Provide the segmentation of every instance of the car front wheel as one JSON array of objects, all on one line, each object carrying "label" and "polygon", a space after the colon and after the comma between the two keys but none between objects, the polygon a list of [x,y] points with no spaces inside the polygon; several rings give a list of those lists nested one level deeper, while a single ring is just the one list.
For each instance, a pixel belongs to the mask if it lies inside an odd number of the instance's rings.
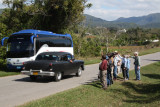
[{"label": "car front wheel", "polygon": [[80,77],[82,74],[82,68],[80,66],[76,74],[77,77]]},{"label": "car front wheel", "polygon": [[61,72],[57,72],[56,74],[55,72],[54,80],[56,81],[60,81],[62,78],[62,73]]}]

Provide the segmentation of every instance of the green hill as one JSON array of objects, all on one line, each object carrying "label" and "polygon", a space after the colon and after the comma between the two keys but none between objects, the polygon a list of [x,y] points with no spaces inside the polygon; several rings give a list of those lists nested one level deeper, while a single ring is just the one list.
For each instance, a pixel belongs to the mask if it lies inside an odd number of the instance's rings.
[{"label": "green hill", "polygon": [[120,18],[114,21],[117,22],[121,22],[134,23],[138,25],[144,26],[148,24],[152,24],[153,25],[157,23],[160,23],[160,13],[156,13],[154,14],[150,14],[146,16],[136,17],[124,18]]},{"label": "green hill", "polygon": [[86,17],[85,21],[84,22],[86,26],[95,27],[109,27],[124,28],[132,28],[137,27],[137,25],[133,23],[120,22],[108,21],[104,20],[100,18],[97,18],[93,16],[85,14],[84,16]]},{"label": "green hill", "polygon": [[114,21],[107,21],[100,18],[97,18],[93,16],[85,14],[86,20],[84,22],[86,26],[95,27],[100,27],[98,26],[105,27],[109,27],[124,28],[133,28],[137,27],[150,28],[160,28],[160,13],[154,13],[156,14],[151,14],[146,16],[136,17],[124,18],[120,18]]}]

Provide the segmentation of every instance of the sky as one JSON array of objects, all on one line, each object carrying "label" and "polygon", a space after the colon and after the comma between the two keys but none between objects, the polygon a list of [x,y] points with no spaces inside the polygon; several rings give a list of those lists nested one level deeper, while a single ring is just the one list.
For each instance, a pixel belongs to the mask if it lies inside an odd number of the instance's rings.
[{"label": "sky", "polygon": [[[85,9],[84,13],[87,14],[100,18],[101,18],[108,21],[112,21],[117,19],[121,17],[125,17],[126,18],[131,17],[135,17],[142,16],[154,13],[160,13],[160,0],[88,0],[88,3],[92,3],[93,6],[91,8],[87,9]],[[4,8],[5,6],[1,4],[3,0],[0,0],[0,8]]]},{"label": "sky", "polygon": [[85,9],[85,12],[83,13],[87,14],[100,18],[104,19],[108,21],[112,21],[117,19],[121,17],[125,17],[126,18],[131,17],[135,17],[142,16],[154,13],[160,13],[160,0],[88,0],[88,2],[93,4],[93,6],[89,9]]}]

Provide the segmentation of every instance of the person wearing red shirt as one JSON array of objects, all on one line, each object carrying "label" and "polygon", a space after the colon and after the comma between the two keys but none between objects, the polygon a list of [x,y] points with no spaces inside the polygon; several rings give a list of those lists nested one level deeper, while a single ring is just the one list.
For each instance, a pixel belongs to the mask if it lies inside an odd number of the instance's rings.
[{"label": "person wearing red shirt", "polygon": [[107,88],[106,76],[107,74],[107,63],[106,56],[104,54],[102,57],[102,63],[101,63],[99,68],[100,70],[100,79],[103,89],[106,90]]}]

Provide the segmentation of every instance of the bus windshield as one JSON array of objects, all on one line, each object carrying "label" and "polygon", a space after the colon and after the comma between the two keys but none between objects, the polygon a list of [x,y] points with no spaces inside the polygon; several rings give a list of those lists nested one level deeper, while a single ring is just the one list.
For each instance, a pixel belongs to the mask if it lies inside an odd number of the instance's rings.
[{"label": "bus windshield", "polygon": [[17,36],[13,35],[15,36],[11,36],[8,41],[7,48],[8,52],[7,50],[7,57],[10,58],[19,58],[26,57],[30,57],[34,55],[33,45],[30,40],[30,36],[32,35],[15,35]]}]

